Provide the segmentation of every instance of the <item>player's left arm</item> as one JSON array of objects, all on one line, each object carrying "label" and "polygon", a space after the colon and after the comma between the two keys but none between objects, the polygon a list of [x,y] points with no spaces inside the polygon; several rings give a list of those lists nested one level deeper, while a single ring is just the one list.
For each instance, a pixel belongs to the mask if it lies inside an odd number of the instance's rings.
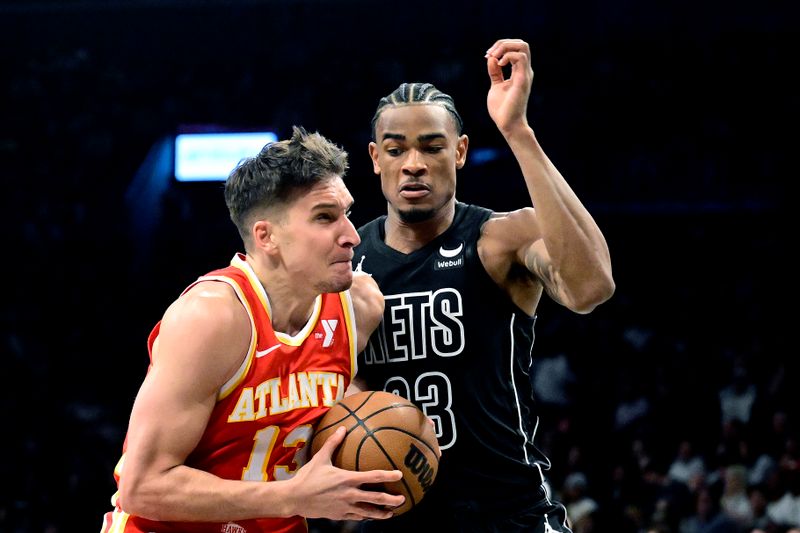
[{"label": "player's left arm", "polygon": [[[487,98],[488,112],[508,143],[521,169],[534,208],[527,208],[493,220],[487,226],[484,237],[495,237],[510,247],[511,260],[523,266],[538,279],[552,298],[575,312],[587,313],[612,296],[615,289],[608,247],[603,235],[593,218],[564,178],[545,154],[527,120],[527,106],[533,79],[529,44],[518,39],[504,39],[496,42],[486,53],[487,67],[491,85]],[[502,69],[509,65],[511,72],[507,80]]]},{"label": "player's left arm", "polygon": [[377,284],[371,276],[357,269],[353,274],[353,280],[350,292],[354,309],[357,338],[356,354],[362,352],[366,347],[369,337],[381,322],[384,310],[384,297]]}]

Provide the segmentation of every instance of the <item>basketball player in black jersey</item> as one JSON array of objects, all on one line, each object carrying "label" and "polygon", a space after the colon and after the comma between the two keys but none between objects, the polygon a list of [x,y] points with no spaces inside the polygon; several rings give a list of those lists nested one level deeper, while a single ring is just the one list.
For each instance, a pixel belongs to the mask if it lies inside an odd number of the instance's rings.
[{"label": "basketball player in black jersey", "polygon": [[[360,388],[395,392],[417,403],[434,422],[443,454],[436,482],[417,508],[396,518],[364,525],[367,531],[569,532],[564,507],[550,499],[542,472],[551,465],[534,443],[537,421],[528,373],[531,366],[534,317],[542,292],[577,313],[587,313],[612,296],[615,289],[607,244],[594,220],[540,146],[525,116],[533,77],[528,43],[517,39],[498,40],[485,54],[491,86],[487,98],[488,111],[518,161],[533,206],[503,214],[455,200],[456,172],[465,164],[469,142],[452,99],[430,84],[405,83],[380,102],[372,122],[374,140],[368,148],[388,206],[388,213],[360,228],[361,244],[355,249],[354,266],[374,276],[385,296],[385,317],[359,360]],[[510,65],[508,79],[501,68]]]}]

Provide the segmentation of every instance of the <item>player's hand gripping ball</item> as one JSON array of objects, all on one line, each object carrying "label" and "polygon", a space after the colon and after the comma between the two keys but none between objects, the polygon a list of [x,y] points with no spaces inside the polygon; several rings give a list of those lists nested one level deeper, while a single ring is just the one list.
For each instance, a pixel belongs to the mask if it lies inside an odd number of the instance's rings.
[{"label": "player's hand gripping ball", "polygon": [[356,471],[379,470],[400,470],[403,475],[402,479],[376,488],[391,494],[403,494],[406,502],[392,510],[396,516],[407,512],[420,502],[436,478],[440,453],[433,425],[421,410],[409,401],[397,395],[381,391],[363,391],[344,398],[334,405],[319,422],[311,442],[312,456],[320,449],[327,438],[340,426],[346,426],[347,432],[346,437],[333,455],[333,464],[339,468]]}]

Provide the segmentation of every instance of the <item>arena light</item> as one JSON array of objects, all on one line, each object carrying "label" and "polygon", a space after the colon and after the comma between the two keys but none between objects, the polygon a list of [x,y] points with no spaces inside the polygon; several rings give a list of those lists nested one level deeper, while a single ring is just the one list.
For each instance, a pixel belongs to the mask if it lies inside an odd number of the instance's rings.
[{"label": "arena light", "polygon": [[276,133],[267,131],[256,132],[194,133],[185,133],[176,135],[175,140],[174,174],[176,180],[185,182],[194,181],[224,181],[243,158],[256,156],[266,144],[277,141]]}]

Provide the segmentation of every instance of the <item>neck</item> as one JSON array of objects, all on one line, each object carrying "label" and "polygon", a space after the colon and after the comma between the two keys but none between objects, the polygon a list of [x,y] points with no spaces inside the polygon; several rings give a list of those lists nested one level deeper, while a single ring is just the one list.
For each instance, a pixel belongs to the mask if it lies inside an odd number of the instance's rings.
[{"label": "neck", "polygon": [[309,290],[308,284],[299,286],[288,277],[285,272],[262,265],[254,258],[248,254],[247,260],[265,291],[269,300],[271,311],[271,322],[274,330],[290,336],[296,335],[307,323],[313,311],[318,293]]},{"label": "neck", "polygon": [[385,227],[385,243],[390,247],[402,253],[410,253],[421,248],[446,231],[453,222],[455,209],[455,199],[452,199],[439,209],[435,213],[430,219],[421,222],[409,223],[403,221],[395,209],[389,206]]}]

